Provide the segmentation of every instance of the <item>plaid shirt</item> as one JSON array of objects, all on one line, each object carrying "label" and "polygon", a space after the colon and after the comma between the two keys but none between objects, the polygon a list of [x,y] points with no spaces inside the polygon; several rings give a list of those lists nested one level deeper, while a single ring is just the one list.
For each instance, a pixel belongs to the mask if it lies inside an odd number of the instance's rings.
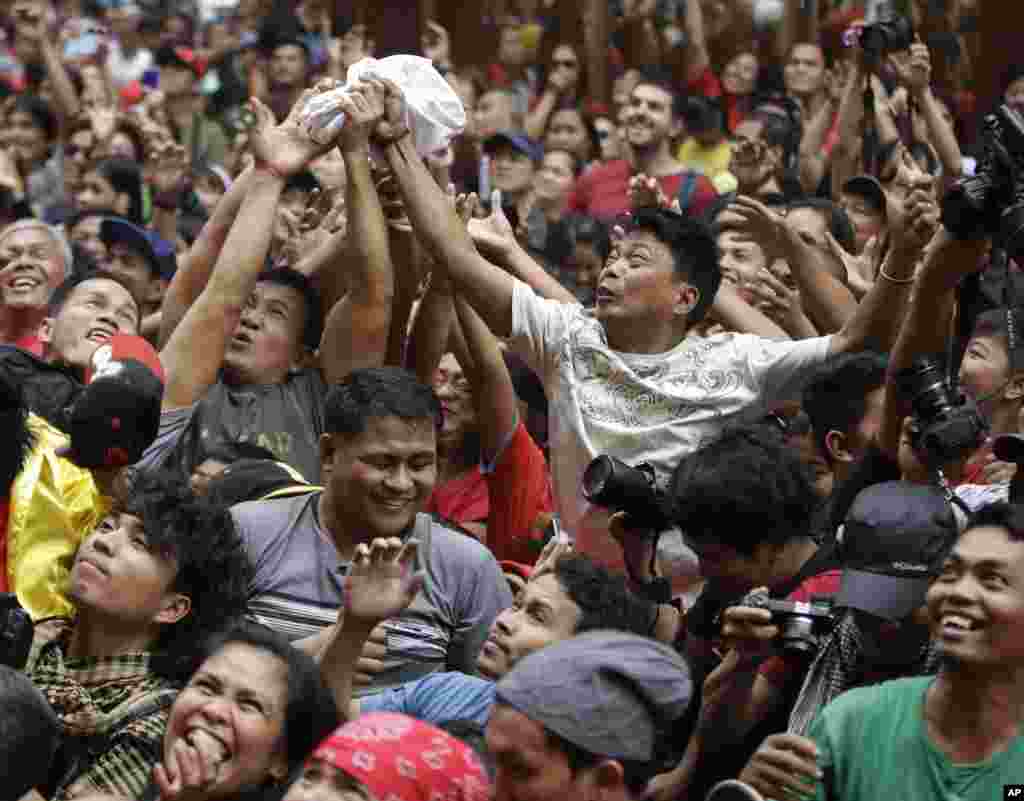
[{"label": "plaid shirt", "polygon": [[[57,787],[54,799],[68,799],[90,792],[102,791],[135,798],[140,796],[150,779],[153,767],[161,759],[163,738],[169,714],[169,701],[177,691],[177,686],[153,674],[150,669],[151,654],[140,653],[98,658],[69,658],[66,654],[73,626],[70,620],[51,620],[38,624],[26,672],[47,698],[62,721],[65,738],[112,734],[109,740],[82,773],[74,777],[70,785]],[[161,707],[124,725],[123,721],[143,704],[150,704],[164,700]]]}]

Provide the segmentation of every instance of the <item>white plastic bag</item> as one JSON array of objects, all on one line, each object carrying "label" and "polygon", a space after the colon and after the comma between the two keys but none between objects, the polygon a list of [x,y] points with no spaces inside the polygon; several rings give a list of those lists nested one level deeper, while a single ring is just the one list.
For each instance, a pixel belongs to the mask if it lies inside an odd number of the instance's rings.
[{"label": "white plastic bag", "polygon": [[415,148],[420,155],[426,155],[445,148],[465,128],[466,116],[462,103],[455,91],[433,66],[429,59],[408,55],[396,55],[380,59],[364,58],[349,68],[345,86],[312,97],[302,111],[301,120],[315,142],[326,143],[335,137],[346,122],[339,102],[346,95],[348,86],[363,78],[384,78],[392,81],[402,89],[405,98],[406,116],[405,123],[411,132]]}]

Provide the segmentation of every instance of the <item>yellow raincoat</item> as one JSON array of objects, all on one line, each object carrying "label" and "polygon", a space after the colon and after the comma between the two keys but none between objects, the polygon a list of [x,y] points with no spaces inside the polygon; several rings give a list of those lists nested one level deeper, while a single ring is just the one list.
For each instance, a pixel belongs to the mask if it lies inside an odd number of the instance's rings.
[{"label": "yellow raincoat", "polygon": [[102,494],[89,471],[54,453],[69,443],[67,436],[38,416],[30,414],[28,424],[35,438],[35,445],[11,489],[9,517],[7,523],[7,580],[22,605],[34,620],[52,616],[71,617],[75,609],[66,594],[73,557],[82,539],[95,528],[111,508],[111,500]]}]

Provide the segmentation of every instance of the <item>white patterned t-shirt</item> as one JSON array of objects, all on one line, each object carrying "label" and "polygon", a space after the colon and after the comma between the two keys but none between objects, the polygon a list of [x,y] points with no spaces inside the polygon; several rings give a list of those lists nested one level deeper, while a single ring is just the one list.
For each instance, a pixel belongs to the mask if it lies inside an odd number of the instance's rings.
[{"label": "white patterned t-shirt", "polygon": [[776,402],[796,397],[828,354],[830,337],[778,342],[750,335],[726,333],[709,337],[689,336],[670,351],[659,354],[629,354],[610,349],[603,327],[590,309],[540,298],[525,283],[516,282],[513,295],[513,346],[540,376],[548,398],[550,460],[557,507],[563,526],[574,536],[577,548],[612,566],[621,567],[621,554],[607,532],[607,513],[588,504],[580,490],[584,469],[596,455],[610,454],[630,464],[649,461],[663,485],[681,459],[719,436],[726,424],[763,415]]}]

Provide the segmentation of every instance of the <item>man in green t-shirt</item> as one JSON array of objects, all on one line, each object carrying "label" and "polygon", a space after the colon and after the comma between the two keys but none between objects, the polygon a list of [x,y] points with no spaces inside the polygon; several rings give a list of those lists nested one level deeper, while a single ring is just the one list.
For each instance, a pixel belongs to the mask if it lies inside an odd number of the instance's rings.
[{"label": "man in green t-shirt", "polygon": [[927,594],[927,607],[944,665],[937,676],[901,679],[846,692],[824,709],[809,729],[809,739],[784,733],[767,738],[739,778],[776,798],[797,796],[840,801],[876,801],[880,799],[954,799],[961,801],[989,801],[1003,797],[1003,785],[1019,782],[1024,774],[1024,614],[1024,508],[998,502],[980,510],[950,552]]}]

